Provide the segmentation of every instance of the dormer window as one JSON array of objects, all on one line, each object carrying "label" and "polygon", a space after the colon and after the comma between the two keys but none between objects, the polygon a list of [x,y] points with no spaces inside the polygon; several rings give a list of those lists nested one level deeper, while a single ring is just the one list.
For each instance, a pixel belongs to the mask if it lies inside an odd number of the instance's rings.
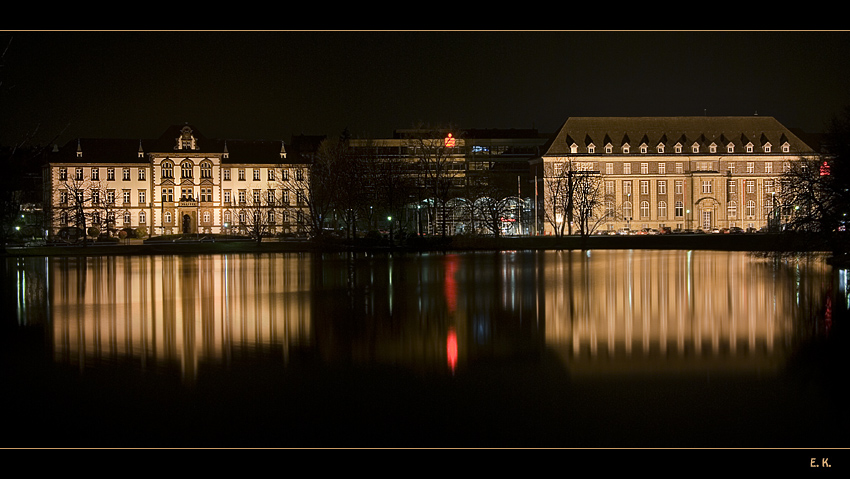
[{"label": "dormer window", "polygon": [[613,147],[609,142],[605,147],[605,153],[610,154],[613,152]]},{"label": "dormer window", "polygon": [[661,154],[665,152],[664,151],[665,148],[663,144],[659,144],[657,147],[657,153]]},{"label": "dormer window", "polygon": [[763,151],[766,153],[770,153],[771,151],[771,145],[770,143],[766,143],[763,147]]},{"label": "dormer window", "polygon": [[713,143],[709,145],[709,152],[712,153],[716,153],[716,151],[717,147],[715,143]]},{"label": "dormer window", "polygon": [[192,130],[189,126],[185,126],[180,130],[180,135],[177,139],[177,144],[176,149],[185,150],[192,150],[197,149],[197,145],[196,138],[192,134]]},{"label": "dormer window", "polygon": [[622,146],[622,151],[624,154],[628,154],[630,150],[630,147],[628,143],[627,143]]},{"label": "dormer window", "polygon": [[682,153],[682,146],[680,143],[676,143],[678,144],[674,145],[674,149],[675,153]]},{"label": "dormer window", "polygon": [[578,145],[574,143],[570,146],[570,152],[574,154],[578,152]]},{"label": "dormer window", "polygon": [[640,153],[642,154],[646,154],[647,152],[647,146],[644,144],[643,143],[640,147]]},{"label": "dormer window", "polygon": [[727,146],[727,153],[733,153],[734,151],[734,145],[731,143],[730,142]]},{"label": "dormer window", "polygon": [[590,154],[594,154],[595,152],[595,145],[591,143],[592,144],[588,145],[588,153]]},{"label": "dormer window", "polygon": [[699,144],[695,142],[692,146],[692,153],[699,153]]},{"label": "dormer window", "polygon": [[753,151],[753,145],[752,143],[748,143],[746,146],[746,152],[748,153],[752,153]]},{"label": "dormer window", "polygon": [[785,154],[786,153],[790,152],[790,144],[786,142],[782,146],[782,150]]}]

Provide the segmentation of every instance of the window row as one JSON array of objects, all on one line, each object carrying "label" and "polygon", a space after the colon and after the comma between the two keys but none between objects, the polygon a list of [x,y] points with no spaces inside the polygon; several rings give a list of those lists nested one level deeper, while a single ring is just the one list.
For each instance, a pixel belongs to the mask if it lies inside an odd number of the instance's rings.
[{"label": "window row", "polygon": [[[685,162],[674,162],[672,171],[668,171],[668,162],[639,162],[639,174],[666,174],[671,173],[682,174],[686,172],[719,171],[719,163],[715,161],[696,161],[688,163],[690,170],[685,170]],[[737,172],[751,174],[771,174],[776,173],[775,162],[765,161],[763,162],[724,162],[726,170],[732,174]],[[627,175],[633,174],[633,163],[629,162],[621,163],[622,167],[618,172],[613,162],[606,162],[604,170],[606,175],[622,174]],[[790,163],[786,161],[781,165],[784,172],[790,171]],[[555,176],[559,176],[558,172],[564,167],[556,163],[554,166]]]},{"label": "window row", "polygon": [[[88,168],[78,167],[74,169],[73,181],[85,181],[87,180],[96,181],[102,180],[100,172],[101,168],[95,167]],[[58,181],[69,181],[69,169],[61,166],[58,170]],[[107,181],[116,181],[116,168],[105,168],[106,175],[103,179]],[[131,174],[131,167],[121,168],[121,179],[124,181],[131,181],[133,176]],[[139,181],[146,181],[146,168],[136,168],[137,172],[136,176]],[[88,176],[86,176],[86,170],[88,170]]]},{"label": "window row", "polygon": [[[102,226],[115,227],[137,225],[146,225],[147,215],[145,211],[140,211],[136,216],[138,222],[134,222],[134,214],[129,211],[119,212],[117,215],[116,212],[107,212],[103,213],[95,211],[87,215],[86,221],[89,226]],[[62,211],[59,215],[59,221],[61,225],[68,226],[75,224],[75,216],[72,212]],[[117,220],[121,220],[120,224]]]},{"label": "window row", "polygon": [[[641,201],[639,204],[639,219],[650,219],[651,207],[649,201]],[[745,204],[745,209],[744,213],[746,218],[755,218],[757,211],[757,206],[755,200],[748,200]],[[622,215],[624,219],[629,220],[636,219],[633,215],[633,208],[632,203],[627,201],[622,204]],[[656,206],[657,210],[657,219],[667,219],[668,211],[668,204],[664,201],[659,201]],[[738,205],[736,201],[732,201],[727,204],[726,210],[728,219],[738,218]],[[683,202],[676,201],[674,207],[674,217],[679,218],[684,217],[685,211]],[[765,217],[773,213],[775,208],[772,202],[768,199],[765,203],[763,209],[763,213]],[[615,206],[613,201],[608,201],[605,203],[606,215],[613,217],[615,212]]]},{"label": "window row", "polygon": [[120,204],[126,206],[145,206],[147,202],[147,190],[138,190],[137,195],[138,203],[134,205],[132,203],[133,196],[131,190],[124,190],[120,192],[120,198],[115,190],[111,189],[102,191],[98,189],[82,189],[78,190],[59,190],[59,205],[67,205],[73,202],[74,205],[82,205],[88,207],[92,207],[110,205],[115,205],[117,198],[121,200]]},{"label": "window row", "polygon": [[[694,143],[688,148],[679,143],[673,146],[673,153],[684,153],[686,150],[694,154],[698,154],[702,151],[699,143]],[[725,147],[712,143],[707,146],[708,153],[716,153],[725,149],[726,153],[735,153],[735,147],[734,143],[728,143]],[[654,149],[654,153],[663,154],[666,150],[666,144],[660,143]],[[749,143],[744,146],[744,151],[748,153],[755,153],[757,147],[753,144]],[[637,150],[642,154],[646,154],[650,152],[650,147],[645,144],[641,144]],[[620,147],[620,152],[624,154],[629,154],[631,150],[630,144],[626,143]],[[772,153],[772,146],[769,142],[762,145],[761,150],[764,153]],[[591,142],[587,147],[587,154],[596,154],[597,146]],[[604,146],[604,153],[609,154],[614,153],[615,147],[609,143]],[[579,153],[579,146],[574,143],[570,145],[570,152],[574,154]],[[784,154],[790,152],[790,146],[787,142],[782,145],[781,150]]]},{"label": "window row", "polygon": [[[712,194],[714,189],[714,180],[707,179],[701,181],[700,188],[700,192],[704,194]],[[767,194],[777,193],[776,184],[773,179],[765,179],[763,182],[763,192]],[[656,193],[659,195],[665,195],[668,191],[668,180],[656,180]],[[650,194],[650,180],[639,180],[639,191],[641,195],[646,195]],[[756,180],[744,180],[745,193],[751,194],[756,193]],[[726,180],[728,194],[737,194],[739,180]],[[606,195],[615,195],[615,182],[612,180],[606,180],[604,186]],[[684,180],[673,180],[674,189],[674,193],[679,195],[684,193]],[[627,180],[622,182],[623,196],[629,196],[632,194],[632,181]]]}]

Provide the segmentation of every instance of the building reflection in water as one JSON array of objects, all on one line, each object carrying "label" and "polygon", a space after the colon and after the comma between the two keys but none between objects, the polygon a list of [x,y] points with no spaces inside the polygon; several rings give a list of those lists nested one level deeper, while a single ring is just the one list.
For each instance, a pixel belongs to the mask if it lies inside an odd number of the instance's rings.
[{"label": "building reflection in water", "polygon": [[[821,261],[778,263],[739,253],[695,251],[592,251],[442,253],[393,255],[335,254],[261,254],[30,259],[18,261],[19,281],[19,323],[42,321],[49,326],[55,361],[88,369],[130,360],[144,369],[178,364],[185,379],[194,379],[201,364],[224,364],[269,353],[287,362],[293,350],[307,350],[325,362],[383,365],[451,373],[494,359],[534,359],[547,349],[558,352],[572,374],[587,371],[653,371],[710,366],[728,369],[776,367],[799,342],[824,330],[825,303],[832,289],[831,270]],[[847,304],[847,274],[838,272],[835,281],[841,304]]]},{"label": "building reflection in water", "polygon": [[200,361],[228,362],[239,352],[280,346],[285,356],[290,346],[310,340],[310,278],[309,261],[287,261],[264,255],[204,255],[200,256],[130,256],[56,259],[51,276],[51,306],[54,355],[58,361],[79,364],[80,368],[131,358],[138,360],[143,369],[157,363],[179,363],[184,377],[194,378]]},{"label": "building reflection in water", "polygon": [[571,372],[612,370],[623,371],[717,367],[727,370],[775,367],[782,363],[790,350],[812,334],[826,314],[830,289],[829,268],[819,259],[787,263],[755,258],[746,253],[695,251],[624,251],[596,250],[587,252],[567,251],[547,253],[546,288],[546,336],[548,344],[570,358]]}]

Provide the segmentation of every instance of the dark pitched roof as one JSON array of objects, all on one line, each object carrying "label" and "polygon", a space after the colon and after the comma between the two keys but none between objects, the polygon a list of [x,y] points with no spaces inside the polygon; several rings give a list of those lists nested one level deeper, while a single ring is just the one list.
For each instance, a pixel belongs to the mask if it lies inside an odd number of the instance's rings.
[{"label": "dark pitched roof", "polygon": [[[130,139],[84,138],[75,139],[56,149],[48,155],[48,161],[55,163],[65,162],[70,163],[147,163],[147,157],[139,158],[140,148],[143,153],[160,153],[176,158],[201,155],[229,153],[221,162],[235,164],[270,164],[293,163],[288,154],[286,160],[280,157],[281,149],[286,147],[282,140],[260,140],[214,139],[208,138],[191,125],[173,125],[168,128],[157,139]],[[185,126],[192,128],[192,133],[197,141],[195,150],[177,150],[179,134]],[[81,151],[81,157],[76,153]]]},{"label": "dark pitched roof", "polygon": [[[776,150],[786,141],[790,144],[791,151],[797,153],[812,153],[813,149],[775,119],[767,116],[737,117],[714,117],[697,116],[693,117],[570,117],[546,145],[543,156],[570,155],[570,146],[576,138],[588,138],[598,145],[604,144],[604,138],[622,138],[621,145],[629,142],[629,138],[641,138],[638,143],[630,144],[633,148],[644,142],[650,147],[654,147],[661,143],[671,147],[671,138],[687,147],[696,142],[701,146],[707,146],[713,142],[724,147],[731,142],[735,145],[735,150],[739,152],[745,151],[744,146],[751,141],[755,145],[760,146],[769,141]],[[579,153],[587,153],[586,145],[590,142],[576,142]]]}]

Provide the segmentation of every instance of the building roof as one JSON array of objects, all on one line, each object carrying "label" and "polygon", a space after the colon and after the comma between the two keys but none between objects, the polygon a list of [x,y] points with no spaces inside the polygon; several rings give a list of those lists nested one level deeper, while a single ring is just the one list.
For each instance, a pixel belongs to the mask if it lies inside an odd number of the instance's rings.
[{"label": "building roof", "polygon": [[[174,158],[203,155],[218,156],[227,153],[222,159],[222,163],[239,164],[270,164],[293,163],[289,158],[281,158],[281,152],[287,150],[283,140],[260,140],[214,139],[208,138],[191,125],[173,125],[168,128],[157,139],[130,139],[84,138],[73,139],[61,147],[56,147],[48,156],[48,161],[54,163],[108,163],[113,164],[144,163],[148,161],[147,154],[151,153],[164,154]],[[182,150],[177,148],[182,129],[188,126],[196,140],[196,148],[192,150]],[[140,159],[140,152],[145,155]]]},{"label": "building roof", "polygon": [[804,154],[813,153],[813,149],[775,119],[769,116],[723,117],[695,116],[674,117],[570,117],[543,149],[543,156],[569,155],[571,145],[576,144],[578,154],[587,154],[589,145],[595,146],[601,152],[609,142],[614,148],[614,152],[619,153],[622,146],[628,143],[634,154],[643,143],[655,153],[655,146],[664,143],[666,152],[673,152],[673,148],[678,142],[688,153],[695,142],[700,145],[700,153],[707,153],[709,144],[715,143],[721,152],[729,143],[733,144],[736,152],[744,152],[746,144],[751,143],[757,153],[768,142],[777,152],[786,141],[792,152]]}]

